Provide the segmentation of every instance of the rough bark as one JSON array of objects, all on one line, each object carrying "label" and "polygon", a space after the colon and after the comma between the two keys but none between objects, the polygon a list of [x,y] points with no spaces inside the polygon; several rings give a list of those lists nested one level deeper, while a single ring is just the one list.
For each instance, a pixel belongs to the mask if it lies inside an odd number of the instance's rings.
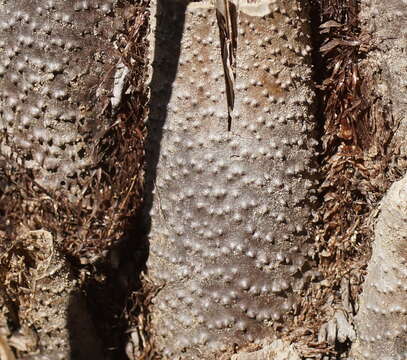
[{"label": "rough bark", "polygon": [[356,319],[358,337],[352,348],[354,359],[405,359],[407,355],[407,297],[406,293],[407,267],[407,176],[393,185],[382,201],[381,212],[376,226],[372,257],[368,267],[368,274],[365,281],[363,292],[360,298],[360,309]]},{"label": "rough bark", "polygon": [[361,3],[361,11],[360,18],[362,30],[370,37],[369,41],[371,48],[365,63],[365,71],[371,75],[375,82],[374,88],[376,93],[381,99],[383,106],[390,108],[396,124],[399,128],[394,137],[391,146],[395,154],[399,155],[398,162],[398,166],[405,169],[407,164],[406,160],[407,154],[407,98],[406,94],[407,84],[407,6],[405,1],[401,0],[392,0],[384,2],[379,0],[363,0]]},{"label": "rough bark", "polygon": [[[68,263],[58,252],[52,234],[44,230],[30,231],[20,229],[20,235],[14,245],[14,251],[12,255],[8,252],[2,256],[10,257],[8,264],[8,272],[2,279],[2,288],[18,310],[17,314],[20,324],[20,328],[9,336],[9,342],[21,355],[29,353],[40,353],[37,359],[84,359],[92,355],[102,359],[102,348],[88,313],[85,300],[76,285],[76,281]],[[2,316],[6,308],[3,303]],[[12,319],[9,312],[8,317]],[[3,332],[5,327],[1,326]]]},{"label": "rough bark", "polygon": [[227,105],[215,12],[210,3],[196,2],[187,5],[171,1],[162,1],[158,4],[155,40],[147,161],[150,165],[147,175],[147,190],[155,185],[151,213],[150,256],[147,264],[149,275],[161,287],[155,299],[151,314],[157,348],[166,358],[209,359],[256,340],[276,335],[279,329],[287,329],[301,301],[298,294],[314,276],[306,239],[315,189],[313,159],[315,145],[309,38],[309,25],[307,15],[298,1],[280,0],[240,6],[235,106],[230,132],[227,131]]},{"label": "rough bark", "polygon": [[[132,58],[134,47],[127,42],[135,35],[126,33],[126,25],[134,14],[134,8],[125,0],[119,2],[111,0],[95,1],[13,1],[0,2],[0,127],[1,131],[0,146],[1,163],[10,183],[17,183],[18,190],[2,188],[2,192],[19,192],[32,199],[30,213],[41,214],[30,220],[36,226],[41,225],[60,233],[64,233],[62,247],[73,255],[84,257],[83,261],[93,262],[121,236],[125,220],[136,210],[140,195],[142,147],[141,124],[144,118],[143,90],[135,88],[133,81],[136,73],[140,83],[144,84],[143,66]],[[7,218],[24,218],[24,210],[6,208]]]},{"label": "rough bark", "polygon": [[[368,272],[360,299],[360,309],[356,319],[358,340],[352,345],[352,356],[356,359],[407,359],[407,326],[406,309],[407,300],[405,284],[407,272],[406,244],[407,228],[406,224],[407,218],[406,197],[407,179],[405,178],[392,185],[381,204],[381,212],[375,228],[375,236],[372,257],[369,263]],[[370,36],[371,49],[363,65],[365,73],[369,75],[374,85],[374,90],[383,106],[390,110],[398,128],[389,146],[394,165],[401,171],[406,170],[407,145],[406,140],[407,119],[406,115],[407,111],[406,91],[407,87],[407,31],[407,6],[405,1],[398,0],[386,1],[367,0],[362,2],[361,17],[362,30]]]},{"label": "rough bark", "polygon": [[[0,5],[0,268],[1,311],[14,331],[9,340],[17,337],[17,332],[28,328],[38,335],[38,343],[32,347],[19,346],[18,340],[13,343],[20,355],[42,352],[42,356],[79,359],[86,357],[101,358],[101,349],[95,338],[88,344],[87,336],[95,337],[80,288],[81,283],[65,257],[67,253],[79,263],[94,262],[120,240],[128,220],[137,209],[141,196],[143,145],[143,120],[147,110],[144,105],[147,98],[144,77],[145,23],[136,17],[132,1],[1,0]],[[28,246],[23,237],[39,229],[52,237],[52,252],[46,260],[49,267],[56,268],[54,273],[45,275],[37,282],[35,260],[47,249],[32,241]],[[144,16],[145,6],[136,15]]]},{"label": "rough bark", "polygon": [[[151,84],[146,205],[151,217],[149,274],[159,288],[151,312],[153,337],[159,353],[168,358],[209,359],[241,350],[235,359],[268,358],[276,351],[266,340],[300,328],[300,322],[292,322],[300,306],[311,302],[300,295],[314,277],[312,253],[307,243],[310,217],[315,195],[315,145],[308,17],[297,0],[263,0],[254,4],[241,3],[238,42],[236,100],[231,132],[227,132],[228,114],[216,16],[210,3],[162,0],[158,3],[157,22],[152,19],[154,60]],[[129,1],[0,0],[0,165],[0,279],[0,308],[9,323],[17,315],[18,332],[4,334],[1,316],[0,356],[13,356],[2,335],[21,354],[29,354],[26,359],[102,358],[101,350],[73,273],[60,250],[82,256],[83,261],[94,262],[123,232],[126,217],[132,213],[139,197],[142,149],[141,121],[145,118],[144,42],[133,33],[122,35],[133,10]],[[407,179],[396,183],[383,200],[372,256],[356,322],[358,332],[352,356],[357,359],[407,359],[405,287],[407,260],[405,256]],[[361,68],[372,84],[377,109],[389,109],[399,127],[391,144],[398,167],[406,167],[407,150],[406,87],[407,10],[404,0],[362,0],[362,30],[371,37],[372,46]],[[320,342],[345,343],[355,335],[343,313],[338,311],[320,330]],[[287,343],[276,356],[296,357]],[[139,40],[144,43],[136,53],[131,52]],[[133,78],[138,76],[138,86],[129,86]],[[18,307],[9,306],[11,295]]]}]

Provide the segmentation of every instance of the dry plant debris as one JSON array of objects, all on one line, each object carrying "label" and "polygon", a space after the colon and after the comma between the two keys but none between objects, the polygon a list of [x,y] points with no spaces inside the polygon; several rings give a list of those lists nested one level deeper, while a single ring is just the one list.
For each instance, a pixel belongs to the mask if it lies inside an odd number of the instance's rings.
[{"label": "dry plant debris", "polygon": [[391,167],[392,155],[389,145],[395,130],[396,125],[393,120],[391,110],[386,103],[382,102],[376,91],[374,71],[364,64],[364,58],[372,45],[368,33],[363,33],[360,29],[359,16],[359,2],[355,0],[320,0],[314,2],[314,8],[318,9],[319,35],[320,43],[319,50],[320,63],[316,70],[321,77],[319,89],[323,98],[321,102],[322,137],[321,160],[323,181],[319,189],[321,205],[315,216],[314,222],[316,227],[315,235],[318,266],[325,280],[312,289],[305,298],[304,311],[298,321],[305,321],[304,338],[297,338],[300,343],[304,343],[304,354],[311,358],[331,354],[334,358],[338,356],[346,356],[350,343],[349,339],[323,342],[315,341],[327,317],[334,317],[344,308],[342,280],[348,279],[350,288],[347,296],[351,306],[344,310],[348,326],[357,310],[359,294],[371,253],[371,244],[375,219],[378,202],[390,185],[399,175],[397,170]]},{"label": "dry plant debris", "polygon": [[[81,1],[71,7],[58,0],[52,7],[38,2],[38,8],[22,2],[3,2],[1,23],[13,18],[12,24],[3,31],[1,40],[0,66],[7,64],[8,71],[1,76],[1,150],[4,184],[2,196],[4,216],[8,222],[9,235],[17,226],[10,221],[25,219],[33,229],[43,227],[59,235],[61,249],[84,262],[93,262],[120,240],[130,218],[139,207],[141,201],[144,129],[146,113],[147,92],[145,85],[146,47],[142,41],[146,31],[146,14],[137,11],[146,4],[132,5],[126,0],[115,5],[107,0],[102,3],[83,7]],[[13,46],[14,40],[25,36],[30,16],[35,14],[39,30]],[[20,69],[21,58],[25,56],[28,63]],[[28,85],[24,79],[31,79],[30,92],[23,87]],[[50,54],[47,59],[40,56],[45,50]],[[58,22],[61,17],[67,24],[63,26]],[[6,205],[10,202],[16,205],[12,208]],[[87,29],[93,26],[92,35]],[[15,105],[7,106],[10,101]]]},{"label": "dry plant debris", "polygon": [[[36,139],[30,138],[22,127],[13,130],[10,121],[14,111],[34,115],[45,108],[33,100],[28,111],[13,92],[42,91],[53,100],[48,107],[67,103],[66,94],[59,88],[61,71],[58,61],[44,64],[34,56],[27,69],[19,60],[21,50],[30,55],[33,39],[23,34],[31,8],[22,1],[2,1],[0,9],[6,8],[6,16],[0,17],[3,32],[0,41],[0,82],[1,119],[0,228],[1,247],[0,270],[2,304],[17,327],[21,326],[19,318],[32,303],[33,280],[48,268],[53,255],[59,256],[59,252],[72,255],[77,263],[93,263],[120,241],[141,202],[145,130],[143,122],[147,116],[148,94],[146,88],[148,13],[146,0],[131,6],[129,1],[103,1],[97,9],[87,8],[83,2],[75,2],[72,18],[61,16],[70,11],[61,1],[56,1],[56,8],[47,4],[35,11],[52,15],[53,21],[70,21],[90,12],[97,17],[104,12],[108,22],[117,15],[119,26],[109,23],[108,43],[113,45],[105,53],[97,52],[94,62],[106,65],[105,76],[99,84],[91,78],[87,87],[97,96],[78,108],[80,115],[57,119],[67,123],[78,120],[81,125],[77,130],[85,149],[72,142],[50,143],[52,136],[38,128],[38,121],[34,120]],[[319,20],[321,43],[319,49],[326,72],[320,84],[324,118],[321,154],[323,182],[320,188],[321,208],[314,215],[316,247],[312,256],[325,280],[300,292],[303,298],[293,311],[296,315],[290,327],[297,329],[286,336],[296,342],[304,355],[316,358],[329,354],[334,357],[346,354],[348,340],[330,341],[329,329],[342,322],[349,323],[357,307],[357,298],[370,254],[371,232],[378,200],[398,175],[397,169],[390,168],[391,156],[388,148],[395,126],[388,104],[382,102],[376,91],[374,74],[364,66],[363,58],[372,45],[368,34],[360,32],[357,0],[314,0],[321,16]],[[130,356],[146,359],[157,357],[152,340],[159,336],[151,326],[151,302],[160,289],[150,283],[146,276],[144,290],[131,294],[123,313],[133,327],[127,350]],[[45,246],[51,252],[41,260],[22,247],[20,234],[43,228],[55,235],[55,246]],[[295,79],[286,78],[284,71],[276,72],[275,81],[267,85],[267,96],[277,101],[284,97]],[[44,38],[53,46],[71,47],[76,45],[55,36],[44,21],[40,26],[41,39],[34,39],[34,46],[44,46]],[[71,167],[61,166],[55,159],[58,152],[66,154],[66,146],[75,148],[78,158]],[[22,341],[16,334],[8,338],[15,349],[27,353],[32,344]],[[256,124],[242,124],[259,137],[265,120],[259,117]],[[67,180],[64,172],[80,163],[85,167]],[[33,84],[20,82],[24,88],[18,88],[19,78],[26,73],[32,77]],[[83,127],[82,119],[88,117],[104,125]],[[81,88],[81,73],[69,81],[72,88]],[[308,52],[307,48],[291,44],[286,47],[295,53]],[[21,32],[18,44],[5,41],[17,31]],[[37,81],[35,77],[37,68],[51,75]],[[8,347],[0,343],[0,354],[11,359]],[[49,148],[42,159],[35,157],[41,147]],[[288,9],[277,7],[278,18],[286,16]],[[248,106],[258,107],[257,98],[245,100]],[[35,152],[27,151],[27,141],[32,141]],[[179,99],[187,99],[188,94],[176,93]],[[183,146],[194,147],[182,136]],[[26,127],[27,116],[17,119]],[[293,164],[289,171],[298,173],[297,164]],[[250,80],[250,86],[264,86]],[[89,24],[81,17],[80,26]],[[281,55],[276,47],[272,55]],[[282,59],[282,65],[287,65],[288,59]],[[170,111],[176,113],[179,109],[172,107]],[[326,322],[330,315],[335,321]],[[245,92],[244,86],[235,89]],[[321,328],[327,331],[321,336]]]},{"label": "dry plant debris", "polygon": [[38,312],[26,310],[38,305],[30,279],[33,259],[21,245],[21,232],[42,230],[52,234],[54,258],[69,276],[61,285],[54,279],[49,285],[51,292],[66,284],[64,298],[60,304],[62,317],[67,314],[72,296],[87,279],[76,274],[85,265],[89,271],[80,272],[95,280],[99,275],[95,262],[107,262],[106,253],[118,245],[141,204],[145,131],[144,124],[147,113],[148,90],[145,86],[147,61],[148,1],[74,1],[68,3],[62,0],[29,2],[7,0],[0,3],[0,164],[0,234],[1,264],[0,268],[2,311],[6,312],[13,331],[8,340],[15,344],[18,330],[30,327],[41,329],[38,344],[31,349],[20,349],[22,354],[51,349],[58,340],[62,356],[66,356],[68,324],[64,323],[58,325],[63,334],[49,337],[45,329],[53,326],[53,321],[37,326],[43,317]]}]

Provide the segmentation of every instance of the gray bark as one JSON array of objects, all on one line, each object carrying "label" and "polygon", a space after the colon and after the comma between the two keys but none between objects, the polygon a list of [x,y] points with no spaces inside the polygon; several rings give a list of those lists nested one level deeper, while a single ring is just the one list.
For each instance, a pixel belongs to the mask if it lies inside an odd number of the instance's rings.
[{"label": "gray bark", "polygon": [[[0,231],[1,273],[7,265],[6,274],[0,274],[6,281],[0,285],[2,290],[15,304],[17,311],[17,323],[22,329],[29,328],[38,334],[38,346],[30,349],[20,349],[22,354],[29,352],[41,352],[46,356],[67,359],[102,358],[101,346],[98,342],[81,293],[79,281],[73,275],[69,264],[61,253],[65,252],[82,253],[90,262],[110,245],[111,239],[91,245],[92,241],[112,225],[116,225],[125,201],[129,196],[126,186],[120,189],[120,195],[113,191],[120,169],[120,162],[115,163],[115,176],[110,183],[103,182],[105,168],[101,169],[102,154],[97,149],[116,120],[115,116],[124,94],[128,89],[128,70],[123,64],[118,50],[119,32],[125,21],[123,10],[131,11],[128,1],[122,1],[120,7],[115,0],[89,1],[39,0],[35,1],[15,0],[1,0],[0,8],[0,165],[1,231],[11,227],[12,238]],[[57,268],[52,274],[46,274],[37,281],[35,276],[36,264],[33,260],[48,250],[34,241],[28,242],[20,239],[39,227],[52,238],[52,251],[46,260],[51,268]],[[137,189],[132,176],[126,166],[127,187]],[[97,212],[103,209],[101,200],[108,200],[107,209],[98,220]],[[80,228],[66,236],[66,225],[76,225]],[[8,315],[2,299],[0,312]],[[8,180],[4,182],[3,173],[10,174]],[[113,153],[124,144],[120,142]],[[90,245],[89,251],[81,251]],[[134,156],[140,160],[135,150]]]},{"label": "gray bark", "polygon": [[384,106],[388,106],[391,110],[395,122],[399,127],[393,139],[391,146],[395,154],[399,155],[398,160],[398,166],[405,169],[407,164],[406,160],[407,156],[407,96],[406,96],[407,84],[407,5],[405,1],[401,0],[391,0],[387,1],[373,0],[363,0],[361,3],[361,10],[360,17],[362,30],[370,36],[369,42],[371,47],[364,65],[366,72],[372,75],[376,83],[374,87]]},{"label": "gray bark", "polygon": [[82,189],[76,178],[83,176],[88,177],[93,160],[88,140],[90,135],[97,141],[97,134],[110,124],[108,118],[95,119],[103,110],[104,100],[109,100],[108,76],[105,82],[101,82],[100,76],[116,65],[112,46],[109,41],[114,34],[110,20],[106,21],[105,13],[112,11],[111,1],[103,1],[99,10],[84,8],[86,2],[76,1],[69,4],[63,1],[16,1],[2,1],[0,15],[0,47],[2,51],[0,57],[0,106],[1,110],[0,125],[1,129],[6,135],[1,138],[1,154],[21,163],[33,172],[35,181],[49,191],[59,191],[72,200],[80,198]]},{"label": "gray bark", "polygon": [[[406,245],[407,231],[407,178],[406,177],[392,185],[381,204],[381,212],[375,228],[375,236],[372,255],[360,300],[360,309],[356,319],[357,340],[352,347],[352,357],[357,360],[368,359],[407,359],[407,289],[405,285],[407,278],[407,249]],[[407,95],[407,3],[401,0],[382,1],[378,0],[364,0],[362,4],[361,17],[362,29],[370,35],[373,47],[364,63],[365,71],[371,75],[375,82],[375,90],[384,104],[390,108],[398,128],[390,145],[396,165],[402,169],[406,169],[407,147]]]},{"label": "gray bark", "polygon": [[[150,122],[147,162],[157,162],[156,174],[147,174],[147,188],[155,186],[151,212],[150,255],[147,265],[149,276],[162,287],[155,298],[151,314],[157,348],[166,358],[208,359],[233,350],[234,345],[243,346],[250,342],[279,334],[277,328],[289,328],[290,321],[300,300],[298,293],[313,277],[312,264],[305,241],[315,191],[313,157],[316,142],[313,138],[313,94],[311,78],[308,16],[297,1],[263,1],[241,9],[239,24],[235,109],[232,119],[231,131],[227,132],[227,106],[215,12],[210,3],[192,3],[187,7],[175,2],[163,2],[159,5],[155,30],[154,69],[151,85]],[[182,45],[175,51],[177,42]]]},{"label": "gray bark", "polygon": [[360,308],[356,317],[357,333],[358,337],[352,348],[352,357],[358,360],[389,359],[407,359],[407,281],[407,176],[392,186],[382,201],[380,215],[376,225],[372,256],[368,268],[368,272],[360,299]]}]

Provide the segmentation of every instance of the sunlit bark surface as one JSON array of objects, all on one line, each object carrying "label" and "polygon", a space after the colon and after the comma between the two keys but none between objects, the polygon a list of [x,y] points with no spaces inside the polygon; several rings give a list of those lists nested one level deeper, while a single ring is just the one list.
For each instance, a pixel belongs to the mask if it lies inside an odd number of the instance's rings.
[{"label": "sunlit bark surface", "polygon": [[[309,22],[298,1],[266,1],[241,7],[238,24],[237,71],[235,109],[232,118],[231,131],[227,132],[227,106],[218,31],[214,9],[209,3],[197,2],[184,7],[178,3],[162,1],[158,6],[155,34],[150,124],[147,162],[157,161],[156,175],[147,174],[147,181],[155,185],[151,212],[150,255],[147,265],[149,276],[163,288],[158,292],[151,312],[158,350],[170,358],[201,359],[203,354],[208,358],[273,334],[288,326],[300,302],[298,294],[314,276],[307,238],[307,224],[314,198],[314,188],[312,160],[316,142],[313,138],[314,121],[310,63]],[[170,93],[165,92],[164,87],[172,89]]]}]

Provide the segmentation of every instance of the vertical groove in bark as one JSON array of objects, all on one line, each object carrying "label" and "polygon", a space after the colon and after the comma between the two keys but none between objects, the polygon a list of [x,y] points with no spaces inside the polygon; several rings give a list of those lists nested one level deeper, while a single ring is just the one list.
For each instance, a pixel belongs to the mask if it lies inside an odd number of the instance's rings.
[{"label": "vertical groove in bark", "polygon": [[[372,258],[367,269],[367,275],[360,298],[360,309],[356,319],[358,338],[352,348],[352,357],[357,360],[390,359],[407,359],[407,289],[405,285],[407,278],[407,211],[406,204],[407,177],[393,184],[381,203],[381,212],[375,230]],[[399,173],[404,173],[407,166],[406,130],[407,126],[407,103],[405,94],[407,86],[407,62],[406,58],[407,42],[407,6],[405,1],[397,0],[388,1],[365,0],[361,2],[361,27],[370,37],[371,49],[363,64],[364,71],[373,80],[375,92],[380,104],[390,110],[394,123],[394,137],[388,145],[390,162],[387,176]]]},{"label": "vertical groove in bark", "polygon": [[[242,5],[239,19],[236,95],[232,132],[227,132],[227,107],[215,12],[209,3],[195,2],[185,8],[175,2],[159,1],[155,42],[147,160],[157,164],[156,170],[150,166],[147,175],[147,189],[155,186],[151,205],[150,257],[147,264],[150,278],[163,287],[156,296],[151,313],[157,348],[168,358],[211,358],[223,351],[229,352],[248,343],[289,329],[292,318],[300,306],[299,294],[317,274],[312,269],[312,261],[307,242],[308,224],[314,200],[314,141],[313,94],[311,80],[308,19],[299,2],[282,0]],[[181,40],[182,25],[185,16],[185,30]]]},{"label": "vertical groove in bark", "polygon": [[[364,25],[360,12],[360,2],[356,0],[317,0],[312,2],[315,11],[313,36],[316,46],[315,60],[316,83],[321,100],[321,119],[322,123],[320,169],[324,181],[319,188],[321,205],[315,218],[318,267],[325,279],[310,291],[304,328],[311,330],[302,336],[293,337],[300,347],[303,343],[308,357],[322,355],[335,357],[344,356],[348,353],[354,333],[352,326],[353,318],[357,311],[358,301],[370,256],[373,233],[373,218],[380,199],[397,176],[397,172],[392,165],[394,153],[390,145],[396,128],[390,102],[382,96],[378,63],[368,61],[377,44],[370,38],[371,34]],[[316,338],[318,332],[318,340],[313,343],[312,338]],[[353,336],[344,336],[345,332]]]}]

